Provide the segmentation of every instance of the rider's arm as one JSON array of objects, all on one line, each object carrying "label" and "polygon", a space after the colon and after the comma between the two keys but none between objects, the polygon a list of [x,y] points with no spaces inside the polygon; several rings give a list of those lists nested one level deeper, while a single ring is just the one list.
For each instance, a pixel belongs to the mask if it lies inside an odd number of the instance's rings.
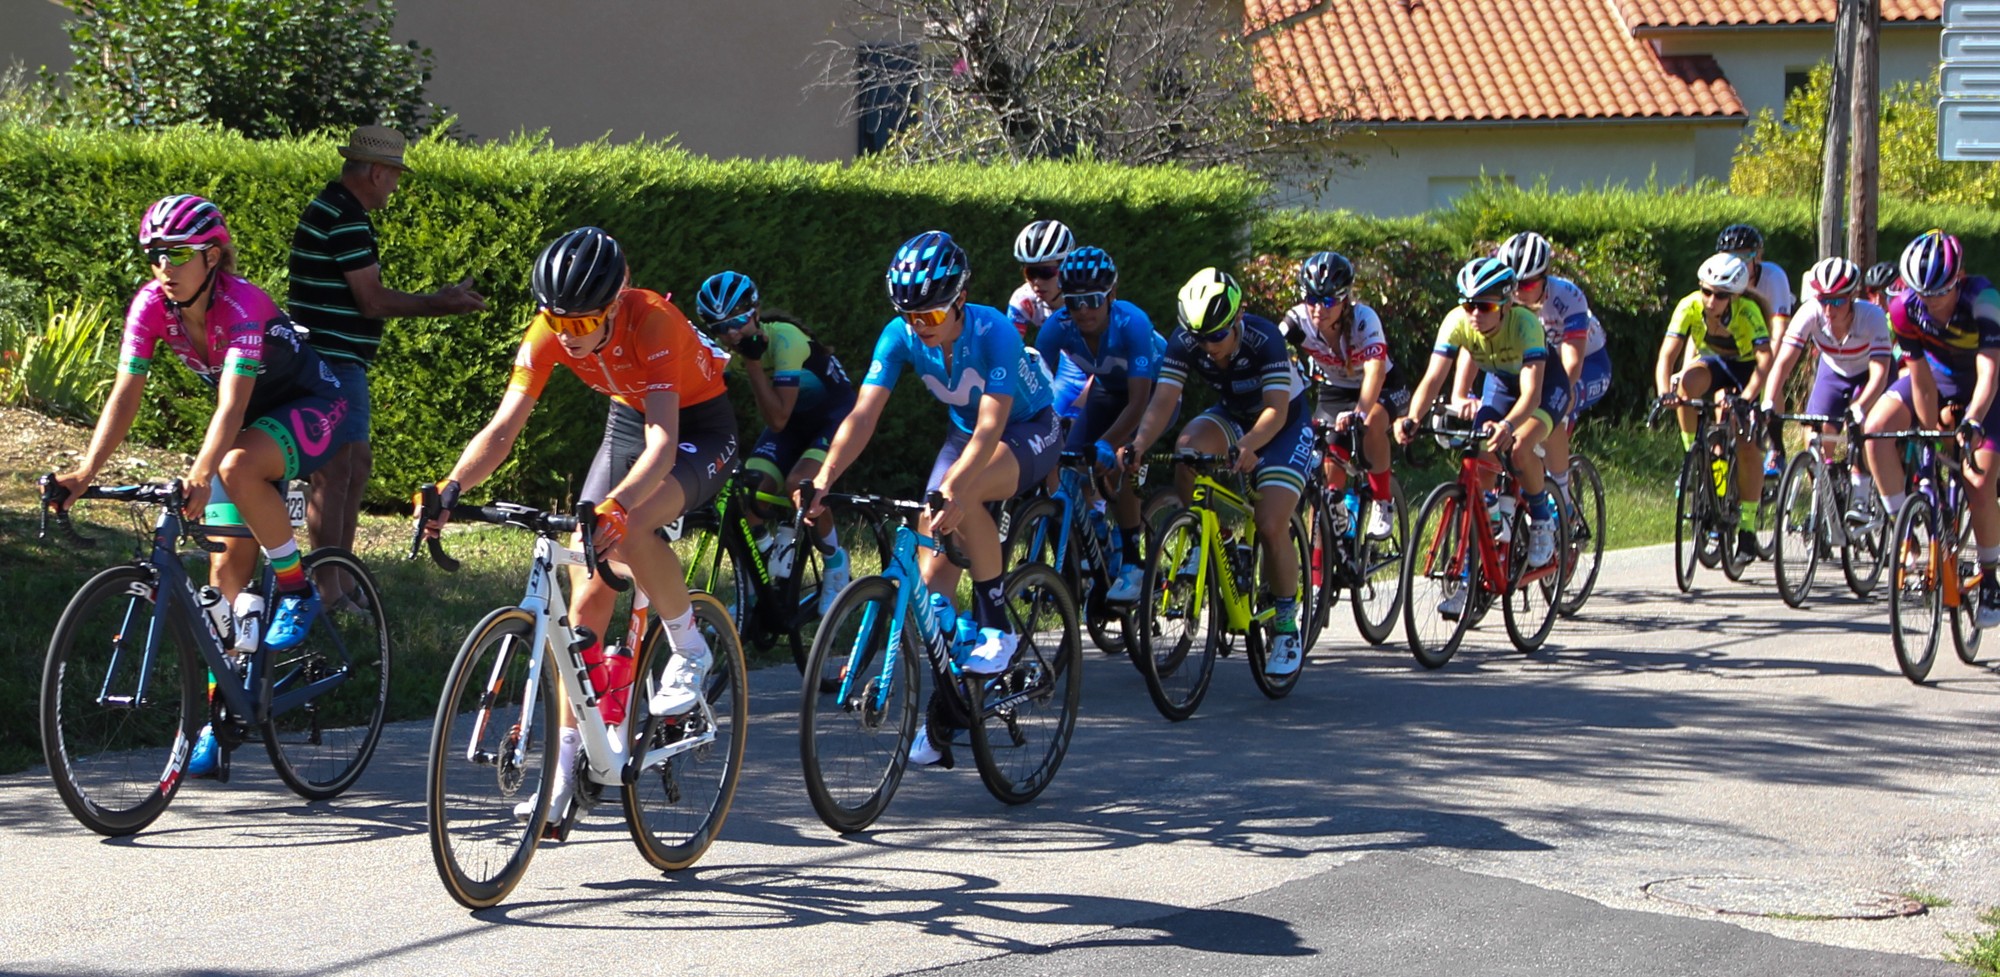
[{"label": "rider's arm", "polygon": [[141,397],[147,378],[145,374],[121,372],[117,376],[86,453],[76,470],[86,482],[100,470],[128,434],[141,402]]},{"label": "rider's arm", "polygon": [[678,393],[654,390],[647,393],[644,400],[644,424],[645,446],[625,477],[607,493],[606,498],[597,502],[616,500],[630,509],[670,476],[678,455],[680,402]]},{"label": "rider's arm", "polygon": [[1547,358],[1524,363],[1519,375],[1520,393],[1508,414],[1502,419],[1510,433],[1519,431],[1522,426],[1540,406],[1546,371],[1550,367]]},{"label": "rider's arm", "polygon": [[1982,349],[1976,359],[1975,385],[1967,406],[1966,418],[1983,423],[1992,404],[1996,389],[1996,378],[2000,376],[2000,349]]},{"label": "rider's arm", "polygon": [[1355,411],[1364,416],[1370,414],[1378,401],[1388,373],[1386,359],[1378,358],[1365,361],[1362,366],[1362,381],[1359,389]]},{"label": "rider's arm", "polygon": [[1480,375],[1480,370],[1470,354],[1462,350],[1457,354],[1454,369],[1451,400],[1455,402],[1473,399],[1477,396],[1476,386]]},{"label": "rider's arm", "polygon": [[1287,389],[1267,387],[1263,392],[1262,408],[1256,421],[1237,441],[1239,449],[1255,453],[1260,452],[1276,438],[1283,428],[1291,399],[1291,393]]},{"label": "rider's arm", "polygon": [[1755,402],[1763,390],[1771,368],[1773,355],[1769,342],[1767,342],[1753,346],[1756,368],[1751,378],[1744,388],[1742,396],[1745,400]]},{"label": "rider's arm", "polygon": [[1409,438],[1402,432],[1414,430],[1419,421],[1429,410],[1448,374],[1454,370],[1455,354],[1438,351],[1432,353],[1427,369],[1412,395],[1409,407],[1404,417],[1399,419],[1394,426],[1398,433],[1398,440],[1408,444]]},{"label": "rider's arm", "polygon": [[[759,413],[766,427],[773,432],[783,431],[798,400],[799,389],[798,385],[777,386],[768,374],[763,361],[750,361],[745,366],[745,372]],[[773,354],[773,350],[766,353],[767,357]]]},{"label": "rider's arm", "polygon": [[1664,396],[1675,393],[1673,380],[1676,373],[1675,364],[1680,358],[1680,352],[1685,340],[1677,334],[1669,333],[1663,340],[1657,360],[1656,371],[1656,384],[1659,395]]},{"label": "rider's arm", "polygon": [[1114,446],[1122,444],[1132,439],[1148,409],[1151,395],[1156,386],[1151,378],[1132,376],[1127,378],[1127,401],[1122,411],[1106,430],[1102,440]]},{"label": "rider's arm", "polygon": [[1803,348],[1788,341],[1781,345],[1772,361],[1766,382],[1763,387],[1762,405],[1767,410],[1783,411],[1786,407],[1784,390],[1793,370],[1803,357]]},{"label": "rider's arm", "polygon": [[1915,356],[1906,361],[1905,370],[1911,381],[1911,409],[1920,428],[1935,429],[1940,425],[1939,404],[1935,386],[1935,379],[1928,362],[1923,356]]},{"label": "rider's arm", "polygon": [[1573,390],[1580,389],[1581,375],[1586,357],[1585,352],[1587,333],[1579,333],[1566,336],[1559,348],[1559,353],[1562,365],[1569,379],[1569,384]]},{"label": "rider's arm", "polygon": [[1164,431],[1180,402],[1183,392],[1182,383],[1162,377],[1161,381],[1154,385],[1144,413],[1130,441],[1136,453],[1142,454],[1149,449]]},{"label": "rider's arm", "polygon": [[819,491],[829,489],[859,455],[871,439],[889,395],[890,388],[871,384],[864,384],[859,390],[855,405],[839,427],[830,444],[819,472],[812,478]]},{"label": "rider's arm", "polygon": [[467,490],[483,482],[507,459],[536,402],[536,397],[523,388],[510,386],[494,415],[464,448],[447,479],[457,482],[462,490]]},{"label": "rider's arm", "polygon": [[1870,358],[1867,369],[1867,378],[1861,390],[1851,402],[1861,407],[1863,411],[1871,410],[1875,402],[1886,389],[1893,372],[1890,358],[1885,355]]}]

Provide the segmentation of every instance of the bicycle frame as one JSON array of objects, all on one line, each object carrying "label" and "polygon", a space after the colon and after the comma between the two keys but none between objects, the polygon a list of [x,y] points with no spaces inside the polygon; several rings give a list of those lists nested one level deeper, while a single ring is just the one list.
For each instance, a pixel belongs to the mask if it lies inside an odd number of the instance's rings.
[{"label": "bicycle frame", "polygon": [[[1455,553],[1445,555],[1454,563],[1446,569],[1452,575],[1463,579],[1465,572],[1463,546],[1468,539],[1474,543],[1480,563],[1482,587],[1489,592],[1503,597],[1514,593],[1518,587],[1534,583],[1550,575],[1562,572],[1569,556],[1560,553],[1543,566],[1526,570],[1516,581],[1506,572],[1514,544],[1498,542],[1486,530],[1491,518],[1481,485],[1486,475],[1496,476],[1505,487],[1500,490],[1514,497],[1517,505],[1527,504],[1506,465],[1479,456],[1483,440],[1476,437],[1459,445],[1462,455],[1458,483],[1464,490],[1463,510],[1459,512],[1447,512],[1446,520],[1464,519]],[[1425,556],[1424,573],[1429,576],[1437,567],[1440,554],[1436,551],[1439,538],[1433,539]]]},{"label": "bicycle frame", "polygon": [[[881,575],[895,584],[896,599],[892,609],[882,674],[885,678],[874,691],[870,707],[874,711],[885,708],[901,662],[903,629],[913,618],[923,638],[926,656],[934,668],[957,679],[961,672],[950,651],[951,636],[946,634],[927,600],[911,601],[912,590],[932,593],[922,582],[915,554],[919,547],[941,551],[941,546],[936,540],[902,524],[897,530],[890,562]],[[868,639],[879,625],[880,605],[870,604],[864,611],[839,689],[839,701],[850,701],[855,677],[860,670]]]},{"label": "bicycle frame", "polygon": [[[1932,538],[1937,538],[1937,529],[1948,520],[1954,522],[1967,505],[1958,479],[1951,477],[1944,464],[1946,460],[1933,441],[1927,438],[1908,446],[1908,455],[1914,463],[1907,469],[1914,483],[1914,491],[1925,496],[1931,504]],[[1928,554],[1926,571],[1939,588],[1943,605],[1954,610],[1964,606],[1967,592],[1976,593],[1982,574],[1976,570],[1971,580],[1964,580],[1956,569],[1945,566],[1947,556],[1940,547],[1932,546]],[[1964,540],[1958,539],[1955,550],[1964,550]],[[1959,562],[1955,553],[1950,555],[1952,563]]]},{"label": "bicycle frame", "polygon": [[1206,594],[1206,574],[1213,572],[1218,575],[1226,630],[1239,633],[1247,632],[1253,620],[1251,597],[1229,562],[1230,557],[1222,543],[1221,513],[1225,513],[1242,522],[1244,529],[1243,545],[1255,546],[1255,523],[1251,502],[1221,484],[1208,474],[1198,473],[1195,478],[1189,509],[1197,514],[1200,522],[1202,543],[1207,558],[1200,561],[1197,571],[1191,615],[1198,617],[1202,610],[1201,602]]}]

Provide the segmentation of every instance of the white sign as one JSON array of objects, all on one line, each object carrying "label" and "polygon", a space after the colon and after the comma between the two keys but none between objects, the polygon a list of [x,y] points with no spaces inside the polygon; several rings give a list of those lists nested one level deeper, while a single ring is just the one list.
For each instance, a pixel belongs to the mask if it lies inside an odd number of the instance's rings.
[{"label": "white sign", "polygon": [[2000,28],[2000,0],[1944,0],[1942,11],[1942,24],[1947,30],[1961,28]]},{"label": "white sign", "polygon": [[2000,98],[2000,62],[1945,62],[1940,69],[1941,96],[1946,99],[1965,98]]}]

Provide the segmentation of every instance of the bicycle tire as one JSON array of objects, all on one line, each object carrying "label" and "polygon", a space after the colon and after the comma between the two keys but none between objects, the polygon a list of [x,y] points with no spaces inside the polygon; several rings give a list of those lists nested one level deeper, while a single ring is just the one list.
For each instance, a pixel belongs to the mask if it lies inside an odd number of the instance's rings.
[{"label": "bicycle tire", "polygon": [[1889,611],[1892,644],[1900,670],[1911,682],[1924,685],[1934,663],[1940,636],[1941,592],[1934,575],[1942,542],[1934,531],[1928,498],[1911,494],[1897,518],[1889,555],[1892,560]]},{"label": "bicycle tire", "polygon": [[[1841,560],[1843,575],[1851,593],[1860,598],[1868,598],[1879,584],[1885,566],[1886,536],[1889,530],[1888,519],[1878,519],[1881,524],[1874,532],[1859,532],[1852,528],[1847,530],[1847,545],[1841,548]],[[1852,482],[1846,478],[1837,478],[1834,484],[1836,497],[1844,510],[1854,508]],[[1868,503],[1871,513],[1883,504],[1870,482]]]},{"label": "bicycle tire", "polygon": [[[1482,584],[1481,560],[1468,524],[1471,517],[1463,485],[1449,481],[1434,488],[1413,524],[1402,567],[1403,619],[1406,642],[1414,658],[1426,669],[1442,668],[1457,651],[1475,615],[1474,603]],[[1459,589],[1466,594],[1456,618],[1446,617],[1440,606]],[[1436,629],[1432,619],[1450,622],[1448,628]]]},{"label": "bicycle tire", "polygon": [[[749,698],[746,665],[740,639],[721,602],[708,593],[691,593],[693,623],[709,646],[712,663],[703,687],[706,707],[670,723],[643,712],[650,697],[662,687],[675,652],[656,617],[635,663],[630,709],[640,710],[629,722],[628,765],[622,792],[623,812],[637,849],[650,865],[665,872],[680,871],[695,864],[719,836],[733,804],[741,774],[749,720]],[[667,747],[686,736],[702,734],[712,728],[715,740],[704,746],[682,752],[647,766],[647,752]]]},{"label": "bicycle tire", "polygon": [[742,565],[733,549],[727,545],[719,527],[719,521],[711,508],[686,515],[682,535],[672,544],[683,565],[689,590],[714,594],[740,629],[754,608],[755,590],[748,569]]},{"label": "bicycle tire", "polygon": [[1392,638],[1404,598],[1401,565],[1409,536],[1410,510],[1400,481],[1391,477],[1391,495],[1396,514],[1391,537],[1387,539],[1372,539],[1363,534],[1359,541],[1361,581],[1354,587],[1351,601],[1356,626],[1364,640],[1377,647],[1385,647]]},{"label": "bicycle tire", "polygon": [[991,676],[966,674],[963,685],[970,693],[969,713],[977,718],[970,728],[970,744],[983,783],[995,798],[1008,805],[1028,804],[1047,788],[1061,765],[1074,732],[1083,676],[1080,630],[1076,605],[1062,578],[1046,565],[1031,563],[1009,572],[1002,594],[1010,625],[1023,644],[1007,671]]},{"label": "bicycle tire", "polygon": [[[1565,568],[1559,564],[1554,571],[1539,579],[1522,584],[1521,579],[1534,569],[1527,566],[1526,546],[1523,542],[1511,548],[1507,591],[1502,597],[1503,624],[1510,641],[1519,652],[1531,654],[1543,647],[1555,621],[1562,599]],[[1558,509],[1552,527],[1556,537],[1551,561],[1569,559],[1568,529],[1569,514],[1559,494],[1551,493],[1550,498]],[[1528,540],[1532,521],[1529,511],[1531,504],[1523,504],[1516,510],[1513,540]]]},{"label": "bicycle tire", "polygon": [[[147,565],[129,564],[101,570],[76,591],[61,615],[52,634],[41,684],[40,722],[43,753],[59,796],[72,815],[88,829],[109,837],[129,836],[147,827],[162,814],[182,784],[189,754],[206,711],[203,669],[194,650],[196,638],[190,622],[170,604],[147,685],[150,695],[127,708],[110,708],[99,701],[105,689],[135,689],[147,629],[129,622],[152,622],[158,575]],[[135,684],[127,686],[110,670],[114,662]],[[124,645],[127,636],[137,638],[137,648]]]},{"label": "bicycle tire", "polygon": [[[786,628],[788,643],[801,674],[805,674],[813,642],[823,617],[819,611],[838,595],[824,595],[824,557],[813,544],[801,545],[799,581],[795,592],[788,583],[782,590],[794,600],[797,608],[790,627]],[[880,526],[869,519],[866,511],[841,503],[834,503],[827,510],[834,520],[836,537],[847,554],[850,579],[879,574],[891,558],[890,545]],[[824,692],[836,691],[839,679],[837,675],[820,677]],[[864,555],[870,557],[865,564],[859,559]]]},{"label": "bicycle tire", "polygon": [[[840,596],[816,636],[807,680],[802,682],[800,732],[801,761],[809,800],[826,826],[842,834],[865,830],[879,817],[892,798],[903,774],[921,706],[919,670],[927,666],[912,620],[903,621],[902,646],[893,660],[897,671],[885,677],[881,669],[892,663],[886,647],[898,585],[887,577],[873,576],[855,580]],[[833,655],[852,664],[858,678],[843,702],[838,689],[822,692],[816,677],[825,673]],[[872,693],[886,689],[887,697],[879,709],[872,705]],[[862,650],[857,662],[853,652],[858,638]]]},{"label": "bicycle tire", "polygon": [[334,687],[286,712],[272,714],[263,725],[266,750],[280,778],[293,792],[309,800],[328,800],[344,792],[360,778],[377,747],[387,714],[393,658],[379,590],[367,566],[349,551],[336,548],[317,548],[304,558],[305,570],[316,581],[345,574],[353,588],[341,595],[322,594],[323,609],[303,643],[286,652],[267,652],[267,668],[273,677],[272,697],[282,696],[298,685],[308,685],[345,671],[347,677]]},{"label": "bicycle tire", "polygon": [[[465,639],[444,682],[432,731],[426,773],[427,828],[435,866],[451,898],[470,909],[486,909],[504,900],[526,874],[549,818],[549,796],[543,788],[557,758],[556,661],[534,641],[536,616],[520,607],[501,607],[487,614]],[[511,764],[526,709],[527,683],[535,656],[543,656],[533,718],[520,765]],[[518,819],[513,811],[523,798],[531,804],[528,818]]]},{"label": "bicycle tire", "polygon": [[1823,520],[1831,516],[1819,511],[1824,473],[1808,452],[1799,452],[1793,456],[1782,476],[1778,493],[1778,524],[1775,540],[1774,574],[1781,600],[1796,609],[1805,603],[1816,573]]},{"label": "bicycle tire", "polygon": [[[1958,566],[1960,599],[1958,605],[1950,609],[1950,629],[1955,653],[1961,662],[1968,665],[1977,665],[1982,633],[1977,623],[1979,584],[1967,582],[1976,580],[1980,572],[1975,549],[1965,546],[1971,534],[1969,510],[1962,503],[1954,507],[1956,519],[1948,528],[1950,535],[1950,551],[1958,554]],[[1972,489],[1961,478],[1958,483],[1958,498],[1963,500]]]},{"label": "bicycle tire", "polygon": [[1572,452],[1570,472],[1570,496],[1572,504],[1571,532],[1569,544],[1574,554],[1574,562],[1563,588],[1563,598],[1557,613],[1566,618],[1576,618],[1592,595],[1601,572],[1607,536],[1603,482],[1594,462],[1584,454]]},{"label": "bicycle tire", "polygon": [[1708,468],[1699,452],[1691,450],[1686,453],[1675,493],[1675,578],[1678,589],[1684,594],[1691,592],[1696,567],[1702,562],[1701,555],[1707,530],[1706,509],[1711,489],[1708,479]]},{"label": "bicycle tire", "polygon": [[[1190,718],[1200,706],[1212,682],[1221,629],[1220,587],[1214,575],[1220,571],[1205,543],[1198,514],[1183,508],[1164,518],[1155,536],[1144,578],[1141,602],[1136,618],[1137,640],[1134,644],[1134,660],[1157,711],[1175,723]],[[1183,570],[1206,565],[1205,580]]]},{"label": "bicycle tire", "polygon": [[[1318,638],[1317,630],[1308,627],[1314,616],[1314,592],[1305,578],[1310,562],[1310,549],[1302,517],[1294,511],[1288,523],[1289,543],[1297,555],[1300,578],[1297,598],[1296,621],[1302,646],[1300,667],[1287,675],[1273,676],[1265,672],[1270,644],[1276,630],[1253,623],[1248,636],[1246,656],[1256,688],[1269,699],[1280,699],[1292,693],[1304,671],[1304,659]],[[1254,563],[1253,610],[1261,609],[1267,586],[1263,548],[1266,542],[1259,538]]]}]

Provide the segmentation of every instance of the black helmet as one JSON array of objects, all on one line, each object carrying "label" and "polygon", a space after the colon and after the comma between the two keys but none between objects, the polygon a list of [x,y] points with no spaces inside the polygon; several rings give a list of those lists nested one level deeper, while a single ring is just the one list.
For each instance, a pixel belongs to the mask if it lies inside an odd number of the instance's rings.
[{"label": "black helmet", "polygon": [[1765,243],[1763,235],[1752,225],[1738,223],[1725,228],[1718,236],[1715,249],[1717,252],[1762,251]]},{"label": "black helmet", "polygon": [[1864,287],[1872,291],[1879,292],[1889,289],[1897,282],[1899,275],[1896,263],[1891,261],[1881,261],[1870,267],[1864,275]]},{"label": "black helmet", "polygon": [[1351,288],[1354,280],[1354,270],[1349,260],[1336,252],[1324,251],[1311,255],[1302,262],[1298,271],[1298,281],[1303,299],[1340,299],[1345,297]]},{"label": "black helmet", "polygon": [[547,246],[534,262],[531,279],[531,292],[538,306],[558,315],[569,316],[605,308],[614,300],[624,284],[627,268],[622,249],[605,231],[596,227],[582,227],[566,233]]},{"label": "black helmet", "polygon": [[1068,295],[1095,292],[1107,292],[1117,284],[1118,272],[1114,262],[1104,250],[1094,247],[1081,247],[1075,249],[1063,260],[1059,270],[1060,290]]}]

